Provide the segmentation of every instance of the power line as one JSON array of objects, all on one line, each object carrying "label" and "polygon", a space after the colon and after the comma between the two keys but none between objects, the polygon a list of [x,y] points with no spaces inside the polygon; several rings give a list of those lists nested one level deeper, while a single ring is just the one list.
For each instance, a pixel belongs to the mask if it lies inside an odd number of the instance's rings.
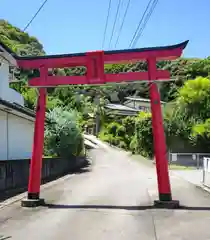
[{"label": "power line", "polygon": [[155,9],[156,5],[157,7],[158,0],[155,0],[152,4],[151,8],[150,9],[150,10],[146,16],[145,20],[136,37],[134,41],[133,42],[132,46],[131,46],[133,49],[141,36],[150,18],[152,14]]},{"label": "power line", "polygon": [[119,0],[118,2],[117,11],[115,17],[114,24],[113,25],[111,37],[109,43],[109,47],[110,49],[112,39],[113,37],[114,32],[117,19],[118,18],[119,10],[122,0]]},{"label": "power line", "polygon": [[45,0],[38,10],[37,11],[29,22],[25,27],[23,31],[27,31],[26,30],[30,25],[39,13],[47,2],[49,0]]},{"label": "power line", "polygon": [[155,0],[153,3],[149,12],[146,16],[146,18],[136,37],[132,45],[132,48],[134,48],[142,34],[152,14],[158,2],[158,0]]},{"label": "power line", "polygon": [[152,2],[153,1],[155,0],[150,0],[148,3],[146,8],[140,20],[135,32],[129,46],[129,49],[131,47],[134,40],[137,34],[142,23],[146,13],[147,13],[148,9],[149,9],[150,5]]},{"label": "power line", "polygon": [[102,50],[104,48],[105,38],[106,38],[106,34],[108,23],[110,13],[111,5],[111,1],[113,0],[109,0],[108,11],[106,21],[104,33],[102,46]]},{"label": "power line", "polygon": [[125,12],[123,18],[119,31],[116,42],[115,43],[115,47],[116,47],[119,41],[119,39],[122,29],[124,25],[124,24],[127,14],[131,0],[128,0]]}]

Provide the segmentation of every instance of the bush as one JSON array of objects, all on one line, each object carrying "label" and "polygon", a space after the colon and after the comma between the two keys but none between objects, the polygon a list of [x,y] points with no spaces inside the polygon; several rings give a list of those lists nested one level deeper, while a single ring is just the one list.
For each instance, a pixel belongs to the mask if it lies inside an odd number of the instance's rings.
[{"label": "bush", "polygon": [[[152,158],[154,155],[153,143],[152,124],[151,114],[147,113],[140,113],[138,117],[136,119],[136,135],[134,140],[136,144],[135,151],[135,152],[140,154],[146,157],[148,157]],[[134,142],[132,142],[132,145],[134,145]]]},{"label": "bush", "polygon": [[127,147],[127,145],[124,140],[125,138],[125,127],[116,122],[112,122],[104,127],[103,129],[99,134],[99,138],[104,141],[107,142],[112,145],[126,149]]},{"label": "bush", "polygon": [[132,152],[133,154],[137,153],[136,147],[137,145],[137,139],[136,134],[135,134],[132,139],[130,143],[129,148]]},{"label": "bush", "polygon": [[133,134],[135,131],[135,117],[127,116],[129,117],[127,117],[122,120],[122,124],[126,129],[127,134],[132,135],[133,135]]},{"label": "bush", "polygon": [[210,141],[210,119],[206,119],[206,121],[204,122],[198,123],[193,126],[191,134],[191,138],[193,143],[199,148],[203,150],[203,152],[208,151],[209,153],[210,149],[209,143]]},{"label": "bush", "polygon": [[99,137],[101,140],[107,142],[112,145],[119,147],[119,145],[122,140],[120,137],[116,136],[113,135],[106,132],[106,130],[104,130],[100,132]]},{"label": "bush", "polygon": [[168,146],[173,149],[175,147],[173,143],[177,137],[185,144],[189,147],[191,152],[192,147],[198,151],[206,151],[209,147],[208,134],[206,134],[208,131],[208,121],[206,121],[210,116],[209,111],[210,113],[210,80],[207,78],[198,77],[194,80],[190,80],[186,81],[183,87],[179,90],[178,94],[173,111],[171,113],[165,120],[165,126],[167,141]]},{"label": "bush", "polygon": [[77,156],[81,154],[84,150],[84,141],[78,121],[79,117],[77,111],[67,111],[62,108],[56,108],[48,113],[47,114],[47,118],[49,122],[47,123],[45,133],[45,154],[53,156],[57,156],[65,158],[69,158],[73,155]]},{"label": "bush", "polygon": [[117,135],[117,130],[122,126],[120,124],[116,122],[113,122],[109,124],[106,126],[106,131],[107,133],[112,135],[115,136]]},{"label": "bush", "polygon": [[124,140],[124,141],[126,144],[126,148],[129,149],[130,149],[130,144],[132,140],[134,135],[135,135],[135,119],[137,118],[129,116],[127,117],[126,118],[122,120],[122,124],[125,129]]}]

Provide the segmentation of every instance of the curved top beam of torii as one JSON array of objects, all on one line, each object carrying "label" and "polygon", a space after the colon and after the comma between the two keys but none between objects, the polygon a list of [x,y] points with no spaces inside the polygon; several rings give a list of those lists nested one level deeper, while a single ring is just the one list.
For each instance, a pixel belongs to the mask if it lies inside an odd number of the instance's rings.
[{"label": "curved top beam of torii", "polygon": [[[40,78],[35,78],[29,81],[29,86],[40,87],[46,87],[62,85],[77,84],[103,84],[109,82],[118,82],[129,81],[146,80],[150,79],[148,72],[135,72],[112,74],[104,74],[104,64],[117,63],[134,63],[138,61],[147,61],[153,59],[155,62],[159,60],[172,60],[180,57],[184,49],[188,43],[187,41],[174,45],[158,47],[143,48],[119,50],[107,51],[97,51],[82,53],[36,56],[18,56],[3,44],[0,43],[0,45],[16,59],[18,66],[24,69],[43,69],[40,72]],[[52,68],[77,67],[75,66],[83,66],[87,68],[87,72],[85,76],[47,76],[47,69]],[[155,79],[169,79],[170,75],[168,71],[159,70],[155,69]]]},{"label": "curved top beam of torii", "polygon": [[[189,41],[188,40],[181,43],[174,45],[165,46],[157,47],[141,48],[131,49],[104,51],[95,51],[98,52],[103,52],[104,56],[104,63],[117,63],[123,61],[132,61],[145,60],[151,56],[155,57],[157,60],[164,59],[164,60],[175,59],[181,56],[182,52],[187,45]],[[63,67],[62,64],[69,66],[82,63],[84,59],[87,55],[87,53],[60,54],[55,55],[33,56],[19,56],[17,55],[3,43],[0,43],[4,48],[8,52],[16,59],[20,67],[25,68],[39,68],[44,65],[50,68],[56,68]]]}]

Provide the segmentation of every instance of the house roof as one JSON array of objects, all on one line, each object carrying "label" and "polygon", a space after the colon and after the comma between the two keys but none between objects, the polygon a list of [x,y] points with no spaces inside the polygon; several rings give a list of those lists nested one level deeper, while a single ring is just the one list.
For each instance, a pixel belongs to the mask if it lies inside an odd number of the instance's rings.
[{"label": "house roof", "polygon": [[8,101],[1,99],[0,100],[0,105],[2,105],[6,107],[7,108],[14,110],[23,114],[30,117],[35,118],[36,116],[35,112],[31,110],[16,103],[12,103]]},{"label": "house roof", "polygon": [[16,59],[14,55],[14,54],[11,49],[6,46],[6,45],[1,42],[0,43],[0,57],[1,57],[6,60],[6,61],[10,63],[10,65],[15,66],[17,66]]},{"label": "house roof", "polygon": [[[124,98],[130,101],[134,101],[145,102],[150,102],[150,99],[147,99],[133,96],[131,97],[126,97]],[[163,104],[166,102],[162,101],[160,102]]]},{"label": "house roof", "polygon": [[105,107],[112,110],[124,111],[139,112],[139,110],[125,106],[126,105],[116,104],[107,104]]}]

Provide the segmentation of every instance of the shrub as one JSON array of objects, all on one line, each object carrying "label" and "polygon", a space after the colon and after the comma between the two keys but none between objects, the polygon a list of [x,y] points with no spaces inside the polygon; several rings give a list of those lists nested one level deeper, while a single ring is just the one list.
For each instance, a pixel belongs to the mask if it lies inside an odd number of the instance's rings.
[{"label": "shrub", "polygon": [[132,152],[133,154],[138,152],[136,150],[137,142],[137,138],[136,134],[135,134],[132,139],[130,143],[129,148]]},{"label": "shrub", "polygon": [[119,123],[115,122],[112,122],[106,126],[106,129],[107,133],[112,135],[114,136],[118,135],[117,134],[118,127],[119,129],[121,125]]},{"label": "shrub", "polygon": [[[147,113],[140,113],[140,114],[136,119],[136,140],[132,140],[135,141],[136,141],[136,147],[135,151],[143,156],[152,158],[154,154],[153,143],[152,124],[151,114]],[[134,143],[135,142],[131,143],[134,144]]]},{"label": "shrub", "polygon": [[84,149],[84,141],[78,121],[79,117],[77,111],[67,111],[62,108],[56,108],[48,113],[47,114],[47,118],[49,122],[47,123],[45,133],[45,154],[51,155],[55,155],[61,157],[68,158],[73,155],[78,156]]},{"label": "shrub", "polygon": [[125,127],[116,122],[112,122],[104,127],[103,129],[99,134],[99,138],[102,140],[107,142],[112,145],[126,149],[127,146],[125,142],[124,143],[125,133]]}]

